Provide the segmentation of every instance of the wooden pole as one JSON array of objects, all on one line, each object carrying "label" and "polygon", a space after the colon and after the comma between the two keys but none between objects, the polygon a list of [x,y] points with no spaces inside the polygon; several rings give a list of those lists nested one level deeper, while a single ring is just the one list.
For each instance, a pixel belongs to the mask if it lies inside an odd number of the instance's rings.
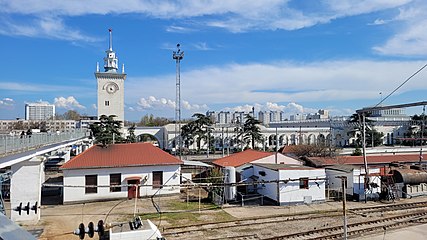
[{"label": "wooden pole", "polygon": [[199,213],[201,213],[201,190],[200,186],[198,190],[199,192]]}]

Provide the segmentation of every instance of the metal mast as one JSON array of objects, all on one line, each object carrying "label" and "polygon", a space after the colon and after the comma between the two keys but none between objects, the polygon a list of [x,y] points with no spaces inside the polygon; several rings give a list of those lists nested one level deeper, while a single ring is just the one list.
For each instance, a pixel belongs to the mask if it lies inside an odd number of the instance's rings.
[{"label": "metal mast", "polygon": [[180,44],[178,42],[177,47],[177,51],[173,51],[173,58],[176,62],[176,96],[175,117],[175,154],[178,150],[179,154],[180,160],[182,155],[181,140],[180,132],[181,130],[181,106],[180,101],[181,103],[180,88],[180,61],[183,59],[184,55],[184,51],[181,52],[180,48]]}]

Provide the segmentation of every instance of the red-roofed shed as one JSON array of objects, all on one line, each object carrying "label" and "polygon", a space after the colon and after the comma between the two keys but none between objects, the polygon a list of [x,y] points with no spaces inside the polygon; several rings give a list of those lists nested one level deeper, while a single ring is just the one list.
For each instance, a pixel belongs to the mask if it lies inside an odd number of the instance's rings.
[{"label": "red-roofed shed", "polygon": [[[150,143],[132,143],[128,144],[115,144],[104,147],[97,145],[93,146],[84,152],[64,164],[61,168],[64,173],[64,202],[91,201],[102,199],[109,199],[130,197],[137,196],[149,196],[158,191],[161,186],[164,187],[157,193],[164,194],[179,193],[179,187],[175,186],[168,187],[167,185],[178,185],[180,182],[180,168],[182,161],[155,146]],[[129,184],[137,184],[140,186],[122,186]]]}]

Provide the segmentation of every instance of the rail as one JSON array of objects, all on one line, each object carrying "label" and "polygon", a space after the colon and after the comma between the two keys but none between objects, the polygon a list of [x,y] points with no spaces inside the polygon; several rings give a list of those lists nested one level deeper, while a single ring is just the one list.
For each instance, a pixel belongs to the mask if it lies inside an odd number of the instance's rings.
[{"label": "rail", "polygon": [[7,135],[0,135],[0,157],[23,152],[39,148],[45,146],[66,141],[88,137],[90,134],[88,130],[84,129],[78,129],[69,132],[47,133],[36,133],[29,135],[17,135],[13,136]]}]

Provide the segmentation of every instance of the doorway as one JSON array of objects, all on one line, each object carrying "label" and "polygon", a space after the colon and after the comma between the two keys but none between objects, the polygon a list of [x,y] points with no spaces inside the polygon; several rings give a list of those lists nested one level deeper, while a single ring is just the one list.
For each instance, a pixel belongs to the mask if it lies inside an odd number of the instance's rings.
[{"label": "doorway", "polygon": [[139,196],[140,192],[140,187],[138,186],[134,186],[140,184],[140,179],[134,179],[130,180],[127,180],[127,184],[130,185],[136,184],[135,185],[133,186],[128,186],[128,199],[138,198],[137,197]]}]

